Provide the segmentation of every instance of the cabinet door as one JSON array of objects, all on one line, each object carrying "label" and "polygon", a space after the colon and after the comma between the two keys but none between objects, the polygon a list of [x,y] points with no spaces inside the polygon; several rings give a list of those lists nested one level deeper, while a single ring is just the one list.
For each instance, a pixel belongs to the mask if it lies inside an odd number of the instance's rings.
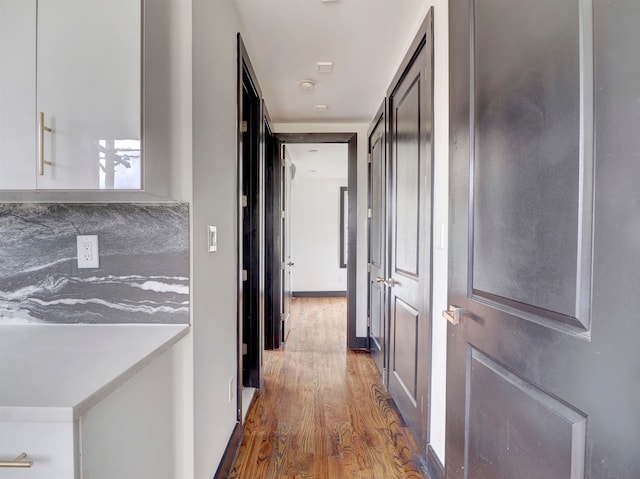
[{"label": "cabinet door", "polygon": [[0,0],[0,189],[35,189],[36,119],[35,113],[36,51],[36,0]]},{"label": "cabinet door", "polygon": [[72,422],[5,422],[0,422],[0,461],[12,461],[21,453],[27,453],[27,460],[32,462],[32,466],[26,469],[9,467],[0,469],[0,478],[5,479],[71,479],[75,477],[74,432]]},{"label": "cabinet door", "polygon": [[180,429],[177,424],[180,405],[176,402],[175,385],[173,373],[179,359],[174,347],[150,363],[126,382],[90,409],[80,419],[81,443],[80,477],[95,479],[172,479],[189,476],[177,472],[181,462],[181,452]]},{"label": "cabinet door", "polygon": [[141,0],[39,0],[37,16],[37,111],[44,113],[46,126],[54,130],[44,134],[44,160],[52,162],[37,179],[38,189],[141,189],[140,143],[141,115]]}]

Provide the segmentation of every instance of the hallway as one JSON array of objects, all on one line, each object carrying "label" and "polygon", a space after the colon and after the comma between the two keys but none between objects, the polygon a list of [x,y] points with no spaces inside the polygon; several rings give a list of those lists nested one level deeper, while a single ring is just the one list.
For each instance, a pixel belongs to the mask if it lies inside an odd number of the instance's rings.
[{"label": "hallway", "polygon": [[265,352],[264,365],[265,386],[258,394],[248,413],[241,447],[229,478],[332,478],[393,479],[410,478],[425,479],[416,460],[417,448],[409,430],[405,427],[382,384],[377,370],[369,354],[346,350],[346,298],[294,298],[291,305],[292,328],[284,349]]}]

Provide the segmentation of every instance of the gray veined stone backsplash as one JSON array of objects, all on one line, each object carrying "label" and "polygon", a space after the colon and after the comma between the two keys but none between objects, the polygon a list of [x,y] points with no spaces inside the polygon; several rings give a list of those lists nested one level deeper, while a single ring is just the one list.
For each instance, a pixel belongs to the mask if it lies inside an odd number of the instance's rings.
[{"label": "gray veined stone backsplash", "polygon": [[[189,322],[189,302],[188,205],[183,203],[0,203],[0,322],[9,323],[45,322],[50,323],[158,323],[185,324]],[[78,269],[76,255],[76,235],[98,235],[100,266],[95,269]]]}]

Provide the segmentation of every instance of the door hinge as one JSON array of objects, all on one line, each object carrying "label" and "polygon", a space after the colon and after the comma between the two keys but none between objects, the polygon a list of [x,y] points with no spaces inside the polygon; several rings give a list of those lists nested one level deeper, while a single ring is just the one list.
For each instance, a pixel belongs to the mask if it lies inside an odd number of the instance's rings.
[{"label": "door hinge", "polygon": [[281,167],[285,168],[284,167],[286,166],[286,160],[283,158],[281,158]]},{"label": "door hinge", "polygon": [[367,327],[369,327],[370,329],[371,325],[371,318],[369,315],[367,318]]},{"label": "door hinge", "polygon": [[243,343],[242,346],[242,355],[246,355],[248,351],[248,347],[246,343]]},{"label": "door hinge", "polygon": [[285,270],[286,266],[285,262],[281,262],[280,264],[280,268],[281,270]]},{"label": "door hinge", "polygon": [[369,272],[370,274],[372,267],[371,263],[368,263],[367,266],[367,272]]},{"label": "door hinge", "polygon": [[248,130],[248,122],[246,121],[241,121],[240,129],[242,133],[246,133]]},{"label": "door hinge", "polygon": [[370,165],[372,162],[372,155],[373,154],[369,153],[368,154],[367,160]]},{"label": "door hinge", "polygon": [[285,145],[281,145],[280,156],[281,162],[281,166],[283,166],[284,167],[286,163],[285,152]]},{"label": "door hinge", "polygon": [[242,201],[241,199],[242,205],[242,207],[247,207],[248,205],[248,199],[247,195],[242,195]]},{"label": "door hinge", "polygon": [[243,282],[248,280],[248,271],[244,269],[242,271],[242,280]]},{"label": "door hinge", "polygon": [[367,210],[367,218],[371,219],[372,217],[372,210],[373,209],[369,208]]},{"label": "door hinge", "polygon": [[281,211],[281,219],[285,219],[286,217],[286,213],[283,209],[283,211]]}]

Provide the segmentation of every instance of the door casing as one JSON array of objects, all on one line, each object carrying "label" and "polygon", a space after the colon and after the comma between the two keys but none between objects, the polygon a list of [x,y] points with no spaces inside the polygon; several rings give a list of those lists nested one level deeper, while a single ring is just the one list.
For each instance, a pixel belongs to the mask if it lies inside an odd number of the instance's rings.
[{"label": "door casing", "polygon": [[389,229],[387,223],[387,201],[388,181],[386,121],[386,99],[378,110],[368,133],[368,153],[369,157],[368,186],[368,204],[369,208],[368,221],[368,302],[368,326],[369,349],[381,375],[384,386],[388,387],[387,364],[388,308],[385,284],[383,280],[387,278],[388,264],[388,253],[387,249]]},{"label": "door casing", "polygon": [[[348,188],[349,192],[348,199],[348,222],[349,234],[347,246],[348,258],[357,258],[357,133],[353,132],[321,133],[279,133],[274,133],[278,140],[283,143],[346,143],[348,147]],[[356,283],[357,279],[356,262],[352,260],[347,263],[347,346],[351,349],[367,349],[368,343],[368,337],[358,337],[356,331],[356,302],[357,292]]]}]

